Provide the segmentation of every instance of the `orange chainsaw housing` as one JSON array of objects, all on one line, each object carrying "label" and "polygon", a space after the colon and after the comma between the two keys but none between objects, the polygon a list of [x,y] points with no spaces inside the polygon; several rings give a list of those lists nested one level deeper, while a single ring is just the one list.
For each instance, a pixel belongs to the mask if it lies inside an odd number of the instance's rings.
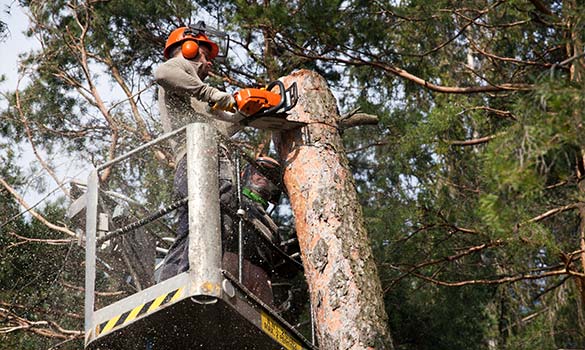
[{"label": "orange chainsaw housing", "polygon": [[277,106],[281,101],[281,95],[277,93],[269,91],[265,89],[251,88],[248,88],[237,91],[234,95],[237,107],[240,112],[247,116],[252,116],[260,111]]}]

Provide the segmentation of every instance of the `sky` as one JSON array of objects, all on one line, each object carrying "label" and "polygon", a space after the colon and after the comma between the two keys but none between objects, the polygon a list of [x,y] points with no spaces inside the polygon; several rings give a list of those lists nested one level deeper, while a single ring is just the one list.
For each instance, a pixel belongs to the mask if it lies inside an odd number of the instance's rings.
[{"label": "sky", "polygon": [[9,32],[6,40],[0,43],[0,74],[5,75],[6,81],[0,83],[0,91],[13,90],[16,86],[18,76],[17,72],[18,66],[18,58],[19,54],[32,50],[39,47],[38,43],[33,39],[27,37],[22,33],[28,28],[28,19],[16,1],[12,0],[0,0],[0,19],[7,23]]}]

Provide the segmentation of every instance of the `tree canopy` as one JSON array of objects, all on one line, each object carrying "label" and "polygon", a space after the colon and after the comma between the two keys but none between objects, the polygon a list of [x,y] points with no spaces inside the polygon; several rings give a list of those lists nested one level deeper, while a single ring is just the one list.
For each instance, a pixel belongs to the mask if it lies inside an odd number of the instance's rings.
[{"label": "tree canopy", "polygon": [[[0,113],[0,171],[1,231],[0,348],[36,349],[49,338],[53,345],[78,335],[81,320],[55,305],[69,305],[72,314],[81,314],[78,292],[73,287],[82,285],[78,272],[82,252],[70,244],[72,229],[62,220],[70,190],[61,177],[53,153],[84,166],[106,161],[161,134],[151,71],[161,62],[165,38],[174,27],[202,20],[231,34],[230,57],[216,66],[211,83],[230,92],[238,87],[266,83],[303,67],[323,75],[336,96],[342,116],[358,109],[381,118],[377,126],[361,126],[343,130],[343,142],[353,170],[384,293],[390,328],[396,349],[549,349],[585,347],[585,144],[583,140],[585,48],[585,4],[576,0],[363,1],[359,0],[282,1],[274,0],[140,1],[20,1],[31,21],[27,34],[41,42],[41,50],[25,55],[20,74],[28,79],[3,96],[9,106]],[[160,147],[148,162],[128,166],[155,183],[173,169],[169,150]],[[62,186],[63,198],[28,211],[37,215],[14,216],[24,210],[21,195],[32,181],[41,194]],[[155,199],[168,197],[170,184],[150,187],[143,195]],[[252,150],[263,136],[247,129],[244,138]],[[25,149],[33,151],[33,168],[17,163]],[[102,182],[121,187],[116,174],[103,174]],[[36,289],[46,294],[29,299]]]}]

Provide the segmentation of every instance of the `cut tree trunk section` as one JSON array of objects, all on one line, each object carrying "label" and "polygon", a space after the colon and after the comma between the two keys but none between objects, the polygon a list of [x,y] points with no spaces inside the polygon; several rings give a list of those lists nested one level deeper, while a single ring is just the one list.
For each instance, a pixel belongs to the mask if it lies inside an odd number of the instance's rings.
[{"label": "cut tree trunk section", "polygon": [[312,71],[301,70],[283,78],[285,87],[297,81],[299,100],[288,119],[307,123],[305,127],[281,133],[276,141],[284,167],[284,183],[289,196],[296,222],[296,227],[316,322],[317,337],[320,349],[326,350],[351,349],[392,349],[380,281],[365,227],[362,211],[339,131],[338,123],[340,118],[335,99],[322,76]]}]

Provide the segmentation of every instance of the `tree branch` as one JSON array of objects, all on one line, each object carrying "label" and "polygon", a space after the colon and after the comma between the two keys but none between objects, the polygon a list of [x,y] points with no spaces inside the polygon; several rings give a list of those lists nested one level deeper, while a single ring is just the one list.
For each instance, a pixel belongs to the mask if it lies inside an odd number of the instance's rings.
[{"label": "tree branch", "polygon": [[460,253],[448,256],[441,258],[428,261],[412,266],[406,271],[404,271],[397,267],[392,267],[399,270],[404,273],[392,282],[392,283],[387,289],[389,289],[401,280],[411,274],[417,276],[419,275],[414,272],[420,269],[426,267],[443,263],[457,260],[461,258],[478,252],[488,248],[495,247],[502,245],[506,242],[502,240],[495,240],[490,242],[476,246],[472,247],[466,249]]},{"label": "tree branch", "polygon": [[583,204],[581,203],[574,203],[568,205],[553,209],[550,210],[544,213],[530,219],[524,222],[519,224],[519,226],[522,226],[526,224],[531,223],[538,222],[562,212],[570,210],[577,209]]},{"label": "tree branch", "polygon": [[361,58],[349,55],[347,52],[340,52],[339,55],[344,55],[349,58],[323,56],[309,52],[304,48],[299,46],[291,42],[287,42],[289,51],[295,55],[312,60],[316,60],[340,63],[352,66],[368,66],[381,69],[381,70],[405,79],[432,91],[444,93],[457,94],[470,94],[492,92],[515,91],[526,91],[534,89],[534,85],[530,84],[514,83],[507,83],[495,85],[462,87],[437,85],[410,73],[404,69],[379,61],[367,61]]},{"label": "tree branch", "polygon": [[489,142],[490,141],[497,137],[497,135],[491,135],[485,137],[474,139],[467,140],[463,141],[449,140],[445,140],[445,142],[453,146],[472,146]]},{"label": "tree branch", "polygon": [[360,152],[371,147],[383,146],[388,144],[390,142],[388,141],[376,141],[378,142],[373,142],[361,147],[359,147],[355,149],[346,151],[346,154],[350,154]]},{"label": "tree branch", "polygon": [[533,280],[557,276],[570,274],[570,272],[564,269],[559,270],[551,271],[535,275],[533,274],[521,274],[513,276],[508,276],[496,279],[483,279],[471,280],[455,282],[441,281],[437,279],[422,275],[418,273],[412,272],[414,276],[430,282],[437,285],[451,287],[459,287],[469,285],[490,285],[499,284],[510,283],[522,280]]},{"label": "tree branch", "polygon": [[33,138],[32,132],[29,125],[28,120],[23,111],[21,103],[19,88],[20,83],[23,76],[21,75],[18,80],[16,89],[15,94],[16,104],[15,106],[25,130],[28,140],[32,148],[34,154],[37,159],[42,167],[46,171],[59,187],[68,198],[70,198],[70,193],[64,186],[63,182],[58,178],[56,174],[50,166],[44,160],[40,155],[35,145]]},{"label": "tree branch", "polygon": [[521,60],[514,58],[497,56],[479,48],[479,47],[470,41],[470,44],[473,48],[476,51],[480,54],[494,60],[511,63],[525,65],[538,66],[546,68],[550,68],[554,65],[550,63],[541,63],[533,61],[527,61]]},{"label": "tree branch", "polygon": [[460,114],[464,112],[476,110],[483,110],[494,113],[498,116],[511,119],[516,121],[517,117],[509,111],[501,110],[497,109],[487,106],[475,106],[477,107],[468,108],[466,109],[462,112]]},{"label": "tree branch", "polygon": [[21,245],[27,243],[42,243],[50,245],[64,245],[69,244],[73,242],[77,242],[78,240],[77,238],[73,239],[42,239],[25,237],[17,234],[14,232],[8,232],[8,234],[20,240],[20,242],[16,242],[6,246],[6,249]]},{"label": "tree branch", "polygon": [[344,118],[339,121],[339,127],[343,130],[353,127],[364,125],[376,125],[380,122],[378,116],[370,114],[362,113],[355,113]]},{"label": "tree branch", "polygon": [[[463,34],[470,25],[475,24],[475,21],[487,13],[492,9],[500,5],[504,1],[498,1],[493,5],[489,8],[479,11],[479,13],[476,17],[472,19],[468,19],[468,23],[462,26],[456,34],[446,41],[440,45],[420,55],[422,57],[423,57],[435,52],[444,47],[456,39]],[[460,15],[457,11],[453,12]]]},{"label": "tree branch", "polygon": [[[94,291],[94,292],[96,296],[105,297],[110,297],[123,295],[128,294],[126,291],[103,292],[98,291]],[[78,291],[83,292],[85,292],[85,288],[77,286],[61,281],[61,283],[64,287]]]},{"label": "tree branch", "polygon": [[[72,40],[77,40],[76,48],[80,56],[80,65],[92,95],[95,100],[96,105],[100,112],[107,121],[112,133],[112,137],[108,154],[108,160],[114,159],[115,157],[119,136],[119,132],[117,122],[111,115],[105,105],[97,88],[93,82],[89,66],[88,53],[85,41],[86,36],[89,30],[90,16],[87,8],[84,9],[85,13],[85,20],[86,24],[83,24],[79,17],[78,8],[69,3],[69,5],[73,11],[75,20],[81,32],[78,38]],[[111,172],[111,167],[103,171],[101,175],[101,181],[106,181]],[[75,37],[70,33],[71,38]]]},{"label": "tree branch", "polygon": [[0,301],[0,305],[11,310],[18,309],[28,311],[33,310],[36,312],[43,314],[56,314],[67,317],[79,320],[83,320],[84,316],[79,314],[65,311],[61,309],[49,309],[41,307],[32,307],[32,310],[30,306],[31,305],[16,304]]},{"label": "tree branch", "polygon": [[18,202],[22,206],[30,212],[33,217],[40,221],[45,225],[50,228],[57,231],[62,232],[72,237],[76,237],[77,235],[66,227],[62,227],[54,224],[50,222],[41,215],[31,208],[21,196],[7,183],[4,179],[0,178],[0,184],[6,188]]},{"label": "tree branch", "polygon": [[29,331],[42,336],[57,339],[69,339],[82,337],[84,333],[83,331],[72,330],[64,329],[56,323],[52,321],[32,321],[22,317],[11,311],[0,307],[0,316],[6,320],[7,320],[10,325],[5,327],[0,327],[0,334],[6,334],[17,331]]}]

